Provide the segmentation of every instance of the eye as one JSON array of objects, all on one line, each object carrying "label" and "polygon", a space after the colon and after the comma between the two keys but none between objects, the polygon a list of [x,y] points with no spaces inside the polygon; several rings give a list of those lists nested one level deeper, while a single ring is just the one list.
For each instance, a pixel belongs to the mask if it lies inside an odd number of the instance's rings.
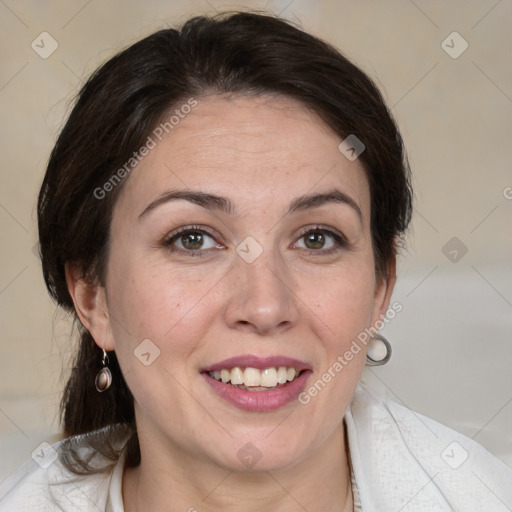
[{"label": "eye", "polygon": [[183,227],[169,234],[166,238],[163,243],[166,248],[172,251],[178,251],[194,253],[214,248],[219,246],[211,234],[204,230],[197,227]]},{"label": "eye", "polygon": [[295,245],[296,248],[310,250],[308,251],[319,252],[325,254],[329,254],[338,250],[346,246],[346,242],[343,236],[338,233],[322,227],[315,227],[314,229],[309,229],[303,233]]}]

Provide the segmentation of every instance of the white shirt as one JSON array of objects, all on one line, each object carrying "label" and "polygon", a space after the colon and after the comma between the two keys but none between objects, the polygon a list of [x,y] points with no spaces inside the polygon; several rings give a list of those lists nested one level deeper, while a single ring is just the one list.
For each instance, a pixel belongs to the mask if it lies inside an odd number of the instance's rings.
[{"label": "white shirt", "polygon": [[[360,499],[361,512],[512,512],[512,469],[496,458],[472,440],[434,421],[404,407],[360,384],[345,415],[350,455],[355,483],[355,500]],[[17,512],[60,511],[67,512],[124,512],[122,497],[122,483],[124,454],[104,473],[80,476],[68,472],[56,457],[61,448],[62,441],[35,455],[36,460],[30,460],[7,478],[0,487],[0,512]],[[83,445],[81,454],[92,456],[91,466],[104,467],[109,460]],[[86,436],[77,436],[74,440],[83,442]]]}]

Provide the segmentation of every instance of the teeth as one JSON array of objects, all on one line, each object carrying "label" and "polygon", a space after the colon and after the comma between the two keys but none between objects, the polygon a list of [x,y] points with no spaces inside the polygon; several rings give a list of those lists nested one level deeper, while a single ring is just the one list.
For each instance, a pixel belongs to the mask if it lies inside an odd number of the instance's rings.
[{"label": "teeth", "polygon": [[267,368],[261,372],[261,376],[260,385],[264,387],[275,387],[278,383],[277,375],[277,371],[273,368]]},{"label": "teeth", "polygon": [[283,384],[287,382],[287,369],[284,367],[280,367],[277,372],[277,381],[279,384]]},{"label": "teeth", "polygon": [[247,367],[249,368],[246,368],[243,374],[243,384],[246,386],[258,386],[260,385],[261,377],[260,371],[258,369]]},{"label": "teeth", "polygon": [[231,379],[231,384],[235,385],[239,385],[244,383],[244,374],[240,368],[236,367],[231,370],[231,376],[230,381]]},{"label": "teeth", "polygon": [[223,369],[220,371],[209,372],[209,375],[219,381],[226,383],[230,382],[232,385],[239,386],[245,389],[258,390],[266,388],[271,388],[293,381],[301,372],[293,367],[282,367],[276,368],[272,367],[261,370],[252,367],[248,367],[243,370],[239,367],[235,367],[231,369]]},{"label": "teeth", "polygon": [[293,381],[295,377],[297,372],[296,371],[294,368],[288,368],[287,371],[287,380],[289,381]]}]

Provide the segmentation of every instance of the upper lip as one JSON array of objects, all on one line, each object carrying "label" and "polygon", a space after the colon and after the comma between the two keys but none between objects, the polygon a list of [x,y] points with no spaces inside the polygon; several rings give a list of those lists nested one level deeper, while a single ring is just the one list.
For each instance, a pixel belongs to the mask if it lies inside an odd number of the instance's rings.
[{"label": "upper lip", "polygon": [[245,368],[249,367],[259,369],[286,367],[290,368],[294,368],[298,370],[312,370],[311,366],[303,361],[297,359],[284,356],[273,356],[261,357],[254,355],[242,355],[229,358],[205,367],[201,369],[201,372],[219,371],[223,369],[229,369],[237,367]]}]

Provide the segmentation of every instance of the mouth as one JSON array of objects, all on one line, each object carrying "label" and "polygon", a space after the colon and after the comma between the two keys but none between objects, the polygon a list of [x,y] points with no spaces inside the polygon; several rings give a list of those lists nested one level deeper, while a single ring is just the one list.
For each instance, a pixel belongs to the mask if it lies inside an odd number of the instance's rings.
[{"label": "mouth", "polygon": [[238,408],[251,411],[270,411],[280,408],[294,400],[304,388],[307,379],[312,372],[310,365],[292,358],[282,357],[261,358],[254,356],[241,356],[243,357],[232,358],[202,369],[201,373],[216,394]]}]

